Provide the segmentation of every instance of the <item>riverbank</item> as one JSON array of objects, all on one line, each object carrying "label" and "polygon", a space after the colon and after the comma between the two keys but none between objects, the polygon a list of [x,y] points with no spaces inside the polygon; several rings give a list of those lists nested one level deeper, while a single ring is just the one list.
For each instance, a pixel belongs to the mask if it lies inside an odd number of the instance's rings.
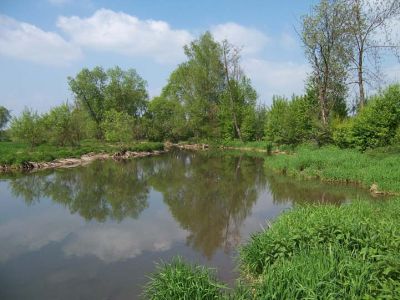
[{"label": "riverbank", "polygon": [[320,148],[304,145],[297,148],[294,153],[287,155],[270,156],[265,163],[266,168],[290,176],[298,177],[302,179],[320,179],[318,180],[329,182],[358,184],[368,189],[375,194],[383,194],[400,195],[400,149],[394,147],[373,150],[362,153],[353,149],[342,149],[332,146],[328,146]]},{"label": "riverbank", "polygon": [[154,155],[158,155],[166,151],[163,143],[158,143],[146,142],[126,144],[108,144],[95,141],[84,141],[79,146],[73,147],[59,147],[48,145],[41,145],[32,149],[28,145],[9,142],[0,142],[0,171],[4,172],[18,170],[47,169],[51,168],[70,167],[87,164],[95,160],[113,159],[118,160]]},{"label": "riverbank", "polygon": [[[264,231],[254,234],[248,243],[240,247],[238,264],[241,272],[236,289],[228,289],[220,282],[216,281],[214,271],[174,261],[170,264],[162,264],[145,287],[145,294],[147,299],[158,299],[155,295],[170,294],[176,299],[184,299],[186,292],[201,285],[203,293],[202,299],[301,299],[305,298],[338,299],[400,299],[400,198],[397,196],[390,199],[373,202],[358,198],[346,205],[308,205],[300,206],[280,216]],[[332,147],[317,148],[310,146],[301,146],[287,155],[278,155],[268,156],[265,161],[265,168],[302,179],[318,178],[322,181],[359,184],[376,194],[398,194],[400,190],[400,158],[396,147],[379,149],[362,153],[355,150]],[[245,145],[240,145],[235,148],[252,148]],[[183,279],[181,275],[183,269],[186,274]]]}]

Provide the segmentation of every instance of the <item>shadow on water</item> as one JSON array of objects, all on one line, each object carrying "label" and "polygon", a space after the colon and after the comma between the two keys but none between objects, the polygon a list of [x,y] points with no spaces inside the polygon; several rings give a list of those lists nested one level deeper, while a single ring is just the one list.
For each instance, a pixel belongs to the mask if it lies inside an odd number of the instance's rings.
[{"label": "shadow on water", "polygon": [[[243,242],[268,219],[272,219],[290,207],[307,203],[330,203],[339,205],[355,198],[370,199],[368,191],[349,186],[325,184],[314,181],[301,181],[274,174],[265,170],[263,158],[244,153],[173,151],[165,155],[122,162],[106,161],[96,161],[88,166],[23,174],[19,173],[4,175],[0,182],[0,191],[10,196],[0,198],[0,296],[4,299],[30,294],[31,300],[54,296],[55,291],[61,291],[62,299],[74,298],[97,299],[100,295],[115,299],[134,299],[139,293],[148,273],[154,270],[154,261],[167,260],[178,254],[190,260],[216,267],[222,280],[232,281],[235,277],[233,258],[236,246]],[[101,294],[92,294],[93,284],[102,286]],[[37,274],[42,274],[43,280],[39,280]],[[71,290],[71,284],[80,287]],[[17,199],[23,199],[24,205]]]}]

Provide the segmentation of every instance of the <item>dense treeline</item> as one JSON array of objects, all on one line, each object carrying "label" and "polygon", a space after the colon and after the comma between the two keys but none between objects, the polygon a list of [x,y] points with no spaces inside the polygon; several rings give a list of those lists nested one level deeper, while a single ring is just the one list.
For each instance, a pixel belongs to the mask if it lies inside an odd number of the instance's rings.
[{"label": "dense treeline", "polygon": [[[302,17],[301,37],[307,58],[312,69],[306,81],[305,95],[295,95],[290,99],[275,95],[270,106],[257,105],[258,95],[240,65],[240,50],[227,41],[217,42],[208,31],[183,48],[187,59],[172,72],[160,95],[150,100],[144,79],[133,69],[123,70],[119,66],[106,70],[98,66],[91,70],[84,68],[74,77],[67,78],[75,102],[62,104],[41,115],[29,109],[24,110],[21,115],[12,119],[7,134],[12,140],[29,143],[33,147],[47,142],[56,146],[79,145],[81,140],[88,139],[117,143],[142,140],[161,141],[198,141],[213,140],[221,143],[232,140],[249,141],[264,141],[274,145],[295,145],[306,142],[312,142],[319,145],[333,143],[341,147],[352,147],[362,150],[397,143],[400,139],[400,85],[393,85],[371,97],[366,97],[365,82],[370,81],[371,65],[365,62],[374,52],[374,57],[379,57],[379,48],[398,49],[390,39],[376,41],[376,32],[385,30],[390,20],[400,15],[400,4],[396,1],[375,1],[339,0],[335,1],[321,0],[308,15]],[[358,85],[357,104],[349,111],[350,97],[348,91],[351,84]],[[10,120],[10,113],[4,108],[0,108],[0,130]]]}]

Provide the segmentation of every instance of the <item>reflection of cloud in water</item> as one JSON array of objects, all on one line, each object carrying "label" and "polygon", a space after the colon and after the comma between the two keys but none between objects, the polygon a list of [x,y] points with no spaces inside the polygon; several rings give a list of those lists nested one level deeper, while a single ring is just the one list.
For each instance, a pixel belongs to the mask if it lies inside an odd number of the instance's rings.
[{"label": "reflection of cloud in water", "polygon": [[145,251],[164,251],[170,249],[173,243],[185,239],[188,233],[179,227],[167,210],[163,207],[154,214],[147,214],[138,220],[127,219],[120,223],[108,222],[109,223],[86,222],[77,215],[71,215],[60,207],[50,207],[46,205],[41,212],[30,216],[25,216],[0,224],[0,262],[5,262],[20,255],[39,250],[52,242],[58,242],[63,244],[62,248],[65,254],[78,256],[93,255],[106,262],[113,262],[135,257]]},{"label": "reflection of cloud in water", "polygon": [[83,230],[76,232],[63,248],[65,254],[69,256],[72,255],[80,256],[89,255],[94,255],[105,262],[113,262],[135,257],[146,251],[165,251],[170,249],[173,243],[185,239],[187,232],[179,228],[173,219],[168,214],[158,214],[160,215],[143,219],[139,221],[131,220],[126,220],[119,224],[94,224],[94,226],[86,226]]},{"label": "reflection of cloud in water", "polygon": [[56,210],[49,210],[45,209],[42,214],[36,214],[32,216],[27,216],[20,219],[14,219],[0,225],[0,239],[1,243],[0,250],[0,261],[4,262],[9,259],[28,252],[38,250],[45,246],[51,242],[55,242],[62,241],[70,233],[79,229],[84,223],[80,217],[71,215],[66,215],[64,209]]}]

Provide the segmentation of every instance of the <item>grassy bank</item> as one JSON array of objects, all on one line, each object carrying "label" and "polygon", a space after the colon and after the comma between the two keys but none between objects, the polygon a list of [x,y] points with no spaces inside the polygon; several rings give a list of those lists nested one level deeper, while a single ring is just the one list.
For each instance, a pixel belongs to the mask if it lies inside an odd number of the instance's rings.
[{"label": "grassy bank", "polygon": [[268,230],[254,235],[248,244],[240,250],[240,266],[253,297],[259,299],[366,299],[400,299],[400,198],[386,202],[376,203],[357,201],[345,206],[309,206],[298,208],[281,216]]},{"label": "grassy bank", "polygon": [[[154,290],[146,288],[146,298],[157,299],[185,299],[188,286],[211,286],[219,288],[213,293],[198,294],[196,299],[400,299],[400,197],[379,201],[357,200],[345,205],[303,205],[281,215],[267,230],[254,234],[248,243],[241,248],[238,262],[241,275],[236,288],[229,290],[216,283],[212,272],[202,268],[202,276],[197,276],[194,272],[182,278],[188,268],[195,268],[183,263],[164,264],[152,278],[148,286],[157,286],[167,294],[179,290],[175,297],[152,297]],[[266,159],[266,167],[300,178],[319,178],[325,181],[350,182],[369,187],[374,184],[383,192],[400,193],[400,160],[398,149],[394,147],[376,150],[363,153],[353,150],[342,150],[334,147],[316,148],[309,146],[300,146],[293,154],[271,156]],[[203,280],[210,280],[206,285]]]},{"label": "grassy bank", "polygon": [[380,149],[363,153],[356,150],[348,149],[341,149],[331,146],[320,148],[315,148],[311,146],[300,146],[292,155],[278,155],[268,158],[265,163],[266,167],[291,176],[295,176],[303,178],[318,178],[324,181],[328,181],[360,184],[367,188],[372,188],[378,191],[382,191],[392,193],[400,193],[400,148],[390,148]]},{"label": "grassy bank", "polygon": [[124,150],[141,152],[142,151],[147,151],[162,150],[164,147],[163,143],[144,142],[142,143],[116,144],[101,143],[101,142],[90,140],[82,142],[79,146],[73,147],[59,147],[45,144],[32,148],[25,144],[10,142],[0,142],[0,165],[18,166],[28,161],[33,162],[46,162],[63,158],[73,158],[80,157],[85,154],[93,152],[96,153],[113,153]]}]

